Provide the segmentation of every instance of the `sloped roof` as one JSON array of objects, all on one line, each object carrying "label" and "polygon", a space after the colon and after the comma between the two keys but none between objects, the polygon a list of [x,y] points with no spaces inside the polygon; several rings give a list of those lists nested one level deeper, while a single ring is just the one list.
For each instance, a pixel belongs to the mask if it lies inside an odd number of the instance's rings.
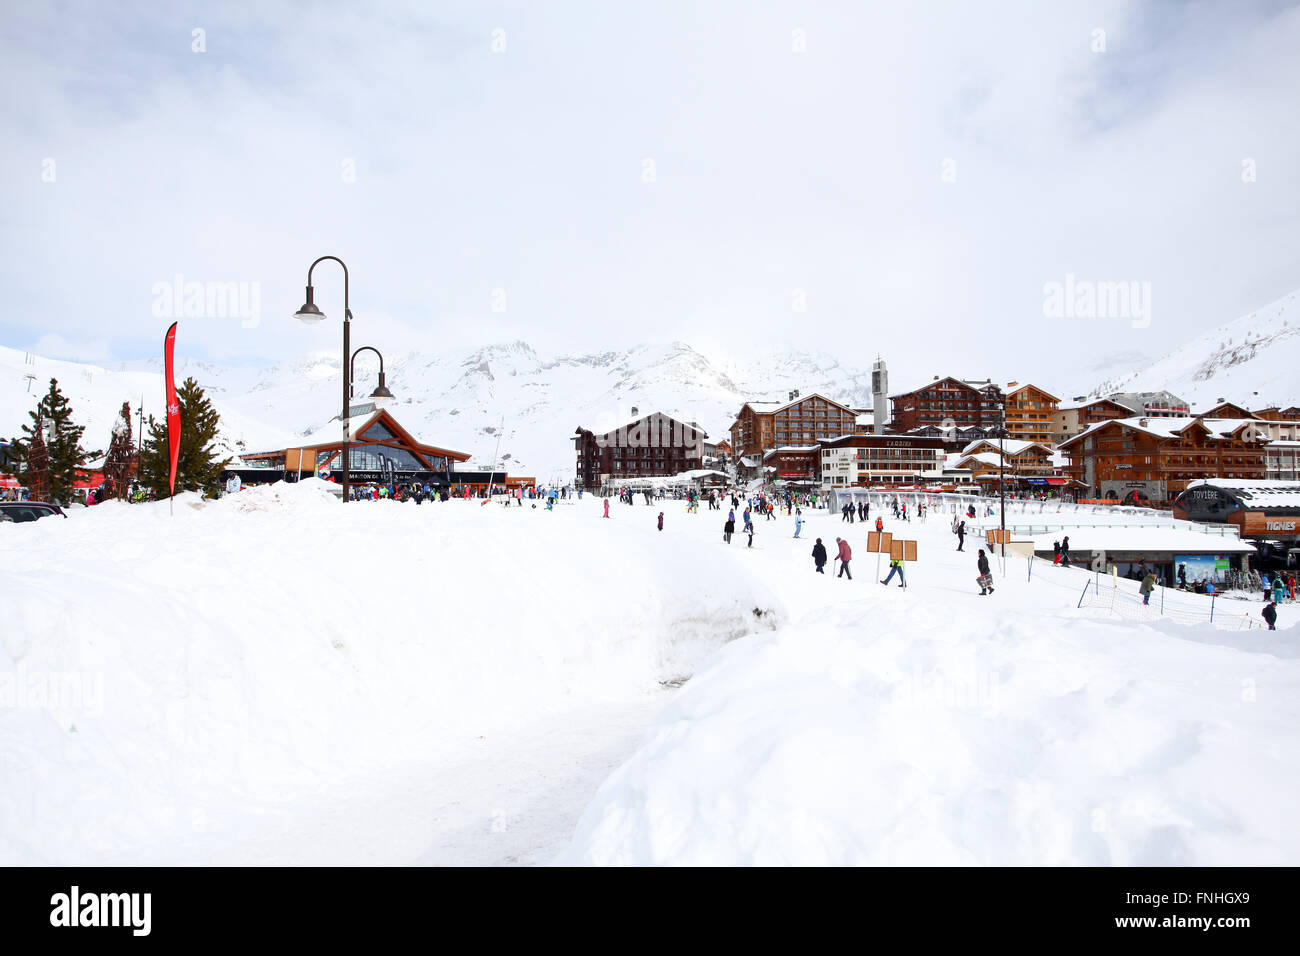
[{"label": "sloped roof", "polygon": [[[421,453],[447,457],[456,461],[466,461],[471,454],[427,444],[419,441],[398,422],[386,409],[381,408],[372,413],[349,417],[350,440],[354,442],[370,440],[363,438],[365,431],[376,423],[382,423],[397,439]],[[310,450],[342,446],[342,423],[340,419],[334,419],[304,436],[290,447]],[[287,449],[277,449],[272,451],[242,453],[245,459],[282,453]]]}]

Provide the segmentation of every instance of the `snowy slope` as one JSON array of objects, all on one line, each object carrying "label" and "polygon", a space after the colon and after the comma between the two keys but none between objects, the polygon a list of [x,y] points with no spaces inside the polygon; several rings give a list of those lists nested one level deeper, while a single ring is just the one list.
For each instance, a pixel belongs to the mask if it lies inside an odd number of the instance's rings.
[{"label": "snowy slope", "polygon": [[1091,394],[1098,397],[1120,391],[1152,391],[1165,389],[1189,401],[1195,410],[1211,407],[1221,398],[1253,408],[1300,405],[1300,291],[1293,292],[1270,304],[1196,338],[1143,369],[1102,382]]},{"label": "snowy slope", "polygon": [[[685,343],[649,344],[618,351],[546,356],[519,341],[446,354],[411,353],[386,356],[387,384],[397,398],[390,410],[422,440],[471,453],[471,463],[488,466],[496,452],[497,428],[504,422],[500,453],[508,471],[546,481],[570,478],[573,466],[572,435],[577,426],[608,430],[631,420],[634,406],[642,413],[658,410],[699,425],[715,440],[723,439],[743,401],[785,398],[789,390],[817,391],[862,408],[870,404],[870,375],[825,356],[796,353],[719,364]],[[323,353],[265,367],[229,367],[180,358],[179,376],[192,375],[207,389],[222,415],[229,446],[254,451],[289,446],[294,437],[323,427],[338,413],[342,369],[336,353]],[[88,425],[87,442],[107,444],[108,427],[125,399],[135,407],[144,393],[146,413],[160,409],[162,390],[161,359],[122,363],[114,369],[36,358],[31,366],[22,352],[0,348],[0,435],[13,436],[53,374],[71,397],[77,421]],[[358,359],[356,401],[363,402],[376,383],[377,363],[367,354]],[[25,373],[37,375],[28,396]]]}]

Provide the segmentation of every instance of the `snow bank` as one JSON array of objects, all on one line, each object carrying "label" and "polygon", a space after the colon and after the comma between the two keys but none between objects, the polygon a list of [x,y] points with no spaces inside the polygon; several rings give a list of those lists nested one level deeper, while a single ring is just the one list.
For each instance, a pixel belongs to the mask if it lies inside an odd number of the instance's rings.
[{"label": "snow bank", "polygon": [[1275,649],[1296,638],[1190,629],[1165,621],[1158,628],[1009,612],[990,601],[978,613],[942,614],[900,608],[879,610],[867,618],[850,606],[830,608],[778,633],[732,643],[667,706],[641,750],[606,782],[586,812],[561,862],[598,864],[1285,865],[1300,859],[1300,829],[1294,825],[1294,795],[1300,791],[1300,753],[1292,742],[1300,708],[1300,671],[1293,652],[1282,659],[1245,648]]},{"label": "snow bank", "polygon": [[66,519],[7,526],[0,538],[0,604],[6,611],[0,646],[0,821],[0,863],[81,863],[122,859],[123,853],[186,836],[232,800],[280,800],[329,788],[329,781],[493,730],[526,725],[551,710],[603,700],[630,700],[684,676],[725,642],[783,621],[783,612],[733,568],[686,540],[658,534],[649,521],[615,535],[593,500],[553,511],[464,502],[341,504],[316,482],[253,488],[215,502],[179,495],[172,518],[167,503],[95,506]]}]

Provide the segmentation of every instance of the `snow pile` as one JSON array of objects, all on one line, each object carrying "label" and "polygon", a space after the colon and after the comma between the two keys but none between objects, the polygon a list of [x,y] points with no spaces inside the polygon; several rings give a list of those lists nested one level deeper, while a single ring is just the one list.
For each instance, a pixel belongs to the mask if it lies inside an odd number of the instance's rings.
[{"label": "snow pile", "polygon": [[1300,751],[1292,744],[1300,709],[1300,669],[1294,651],[1284,660],[1242,648],[1275,648],[1285,639],[1163,624],[1153,627],[1005,613],[992,599],[979,612],[951,616],[901,608],[864,616],[849,607],[831,608],[777,634],[733,643],[666,708],[641,750],[605,783],[590,806],[561,862],[598,864],[1285,865],[1300,859],[1300,829],[1294,826],[1294,794],[1300,791]]},{"label": "snow pile", "polygon": [[0,646],[0,864],[145,860],[146,849],[194,836],[197,819],[210,828],[224,805],[328,792],[334,779],[362,774],[457,741],[533,724],[546,713],[611,700],[638,701],[663,681],[678,681],[729,639],[779,624],[784,615],[761,590],[688,540],[657,534],[648,521],[617,536],[590,498],[581,507],[546,510],[462,502],[339,504],[317,482],[252,489],[215,502],[179,495],[172,518],[166,504],[96,506],[63,518],[8,526],[0,538],[0,601],[6,616]]}]

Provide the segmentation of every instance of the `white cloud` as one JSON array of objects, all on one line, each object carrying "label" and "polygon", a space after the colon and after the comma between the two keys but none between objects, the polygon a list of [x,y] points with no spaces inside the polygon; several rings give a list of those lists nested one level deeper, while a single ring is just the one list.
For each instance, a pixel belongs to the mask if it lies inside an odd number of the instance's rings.
[{"label": "white cloud", "polygon": [[[150,311],[152,285],[180,273],[198,282],[259,282],[263,319],[254,329],[218,319],[182,322],[182,347],[222,359],[275,358],[337,345],[337,321],[309,330],[287,319],[300,302],[307,264],[322,253],[340,254],[351,266],[355,342],[391,349],[523,338],[554,348],[597,348],[656,338],[729,343],[737,349],[822,345],[864,363],[881,350],[902,380],[936,372],[1050,379],[1063,341],[1071,344],[1070,366],[1124,348],[1151,353],[1300,286],[1292,244],[1300,229],[1300,133],[1292,119],[1300,75],[1300,11],[1275,4],[1173,7],[1121,3],[919,4],[385,4],[379,7],[80,4],[7,8],[0,38],[0,83],[21,93],[1,106],[0,274],[25,334],[108,341],[115,357],[152,351],[164,325]],[[1063,324],[1042,318],[1042,284],[1065,276],[1152,281],[1156,308],[1150,330],[1119,323]],[[341,278],[329,263],[318,272],[322,308],[341,312]],[[207,53],[190,53],[192,27],[206,29]],[[1257,162],[1258,182],[1240,182],[1244,157]],[[1095,27],[1107,29],[1106,53],[1088,48]],[[791,53],[793,28],[803,28],[808,52]],[[42,159],[56,160],[56,182],[41,182]],[[791,311],[792,289],[804,290],[808,312]],[[492,53],[492,29],[505,30],[506,53]],[[654,159],[655,182],[642,182],[644,159]],[[956,182],[941,181],[943,161],[951,159]]]}]

